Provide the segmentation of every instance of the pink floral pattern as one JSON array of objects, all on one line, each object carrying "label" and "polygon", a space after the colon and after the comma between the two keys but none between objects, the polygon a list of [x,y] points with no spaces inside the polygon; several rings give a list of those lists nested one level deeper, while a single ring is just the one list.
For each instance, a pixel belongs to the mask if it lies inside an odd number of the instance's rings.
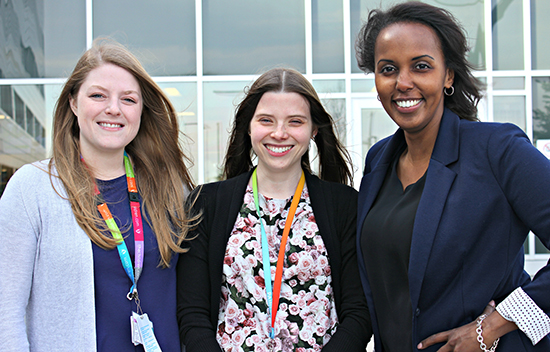
[{"label": "pink floral pattern", "polygon": [[[286,250],[279,307],[275,325],[275,337],[271,342],[273,348],[268,348],[271,320],[268,315],[262,259],[260,226],[253,198],[252,188],[248,186],[245,195],[243,205],[227,244],[223,267],[222,292],[218,320],[217,341],[225,352],[250,351],[296,351],[300,352],[320,351],[334,333],[338,323],[331,282],[331,271],[326,248],[317,228],[306,185],[304,187],[291,229]],[[268,240],[271,266],[271,278],[274,280],[279,247],[288,211],[292,198],[281,200],[267,198],[260,195],[260,207]]]}]

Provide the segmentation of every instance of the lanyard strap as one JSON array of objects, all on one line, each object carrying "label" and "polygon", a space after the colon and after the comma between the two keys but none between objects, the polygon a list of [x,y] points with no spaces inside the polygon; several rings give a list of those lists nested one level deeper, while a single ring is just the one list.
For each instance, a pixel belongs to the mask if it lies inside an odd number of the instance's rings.
[{"label": "lanyard strap", "polygon": [[97,198],[97,208],[107,225],[114,239],[119,242],[117,248],[122,265],[125,271],[132,282],[132,285],[127,295],[127,299],[131,300],[137,296],[137,284],[143,268],[144,254],[144,240],[141,211],[140,210],[139,198],[133,168],[128,156],[125,151],[124,156],[124,163],[128,188],[134,235],[135,249],[135,273],[128,250],[121,232],[114,219],[96,184],[94,192]]},{"label": "lanyard strap", "polygon": [[271,265],[269,257],[269,250],[267,237],[262,219],[260,213],[260,204],[258,199],[257,174],[255,168],[252,177],[253,194],[257,213],[261,227],[261,240],[262,254],[264,273],[264,278],[266,290],[266,298],[268,306],[268,312],[271,316],[271,326],[270,337],[274,339],[274,329],[276,317],[279,305],[279,300],[281,288],[282,276],[286,244],[292,223],[301,195],[305,181],[305,177],[303,171],[294,195],[287,217],[280,246],[276,269],[275,279],[273,283],[273,291],[271,288]]}]

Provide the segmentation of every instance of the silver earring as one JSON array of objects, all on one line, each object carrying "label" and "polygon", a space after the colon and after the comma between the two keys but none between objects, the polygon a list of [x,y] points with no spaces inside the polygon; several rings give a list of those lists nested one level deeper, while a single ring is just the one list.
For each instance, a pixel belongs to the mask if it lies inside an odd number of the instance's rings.
[{"label": "silver earring", "polygon": [[[455,90],[454,87],[455,86],[452,86],[449,88],[444,87],[443,91],[446,96],[451,96],[453,95]],[[452,91],[448,92],[448,90],[449,89]]]},{"label": "silver earring", "polygon": [[377,100],[380,101],[382,100],[380,98],[378,94],[377,96]]}]

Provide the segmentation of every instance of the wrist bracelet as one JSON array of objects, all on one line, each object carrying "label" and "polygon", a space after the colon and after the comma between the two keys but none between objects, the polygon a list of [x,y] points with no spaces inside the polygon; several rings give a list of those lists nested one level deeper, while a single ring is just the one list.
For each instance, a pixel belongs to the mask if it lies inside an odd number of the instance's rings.
[{"label": "wrist bracelet", "polygon": [[482,328],[482,324],[483,320],[488,316],[485,314],[481,314],[483,315],[479,316],[476,322],[476,326],[477,340],[480,344],[480,349],[484,352],[493,352],[495,351],[497,346],[500,339],[501,338],[497,338],[492,345],[490,349],[487,349],[487,345],[484,342],[484,340],[482,335],[483,331]]}]

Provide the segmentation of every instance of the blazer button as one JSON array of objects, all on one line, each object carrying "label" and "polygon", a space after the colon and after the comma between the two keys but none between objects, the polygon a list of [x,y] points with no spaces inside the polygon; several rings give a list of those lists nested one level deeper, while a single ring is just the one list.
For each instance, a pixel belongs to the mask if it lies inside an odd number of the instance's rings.
[{"label": "blazer button", "polygon": [[420,310],[418,307],[415,311],[415,315],[417,318],[420,314]]}]

